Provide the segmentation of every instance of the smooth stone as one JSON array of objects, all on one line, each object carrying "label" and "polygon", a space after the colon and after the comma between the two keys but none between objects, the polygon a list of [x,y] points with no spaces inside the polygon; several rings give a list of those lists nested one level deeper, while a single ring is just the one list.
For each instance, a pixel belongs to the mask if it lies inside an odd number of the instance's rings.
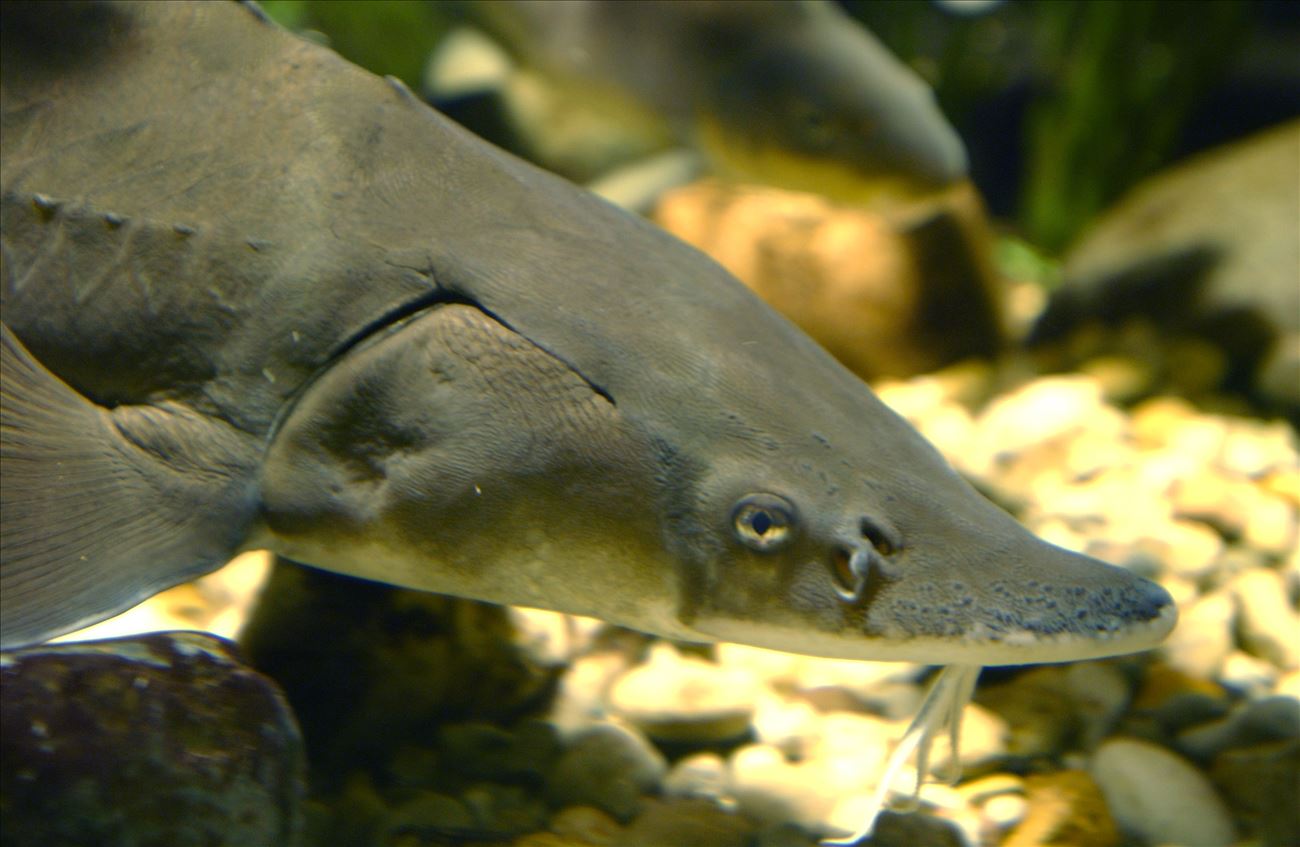
[{"label": "smooth stone", "polygon": [[1080,770],[1063,770],[1058,772],[1030,775],[1025,782],[1025,811],[1020,821],[1001,843],[1001,847],[1114,847],[1121,843],[1121,838],[1101,790],[1087,772]]},{"label": "smooth stone", "polygon": [[594,725],[578,734],[558,759],[547,782],[548,799],[554,806],[589,805],[601,809],[621,821],[630,820],[641,807],[643,795],[657,788],[669,769],[665,758],[636,730],[616,723],[608,722]]},{"label": "smooth stone", "polygon": [[493,724],[475,722],[444,725],[438,733],[441,768],[465,777],[538,784],[560,754],[560,743],[556,729],[549,723],[538,720],[527,720],[508,730]]},{"label": "smooth stone", "polygon": [[1178,481],[1169,492],[1175,516],[1208,524],[1227,537],[1239,537],[1243,534],[1254,499],[1256,489],[1248,481],[1227,473],[1213,466],[1204,466],[1194,473]]},{"label": "smooth stone", "polygon": [[384,817],[378,828],[378,844],[394,843],[406,837],[426,838],[434,834],[445,838],[469,835],[476,830],[478,822],[475,815],[458,798],[428,790],[420,792],[406,802],[389,811]]},{"label": "smooth stone", "polygon": [[758,833],[751,847],[819,847],[819,841],[815,836],[794,825],[788,824],[780,824],[766,827]]},{"label": "smooth stone", "polygon": [[1030,758],[1059,755],[1078,732],[1079,725],[1063,667],[1046,666],[1027,670],[1009,681],[982,686],[976,693],[976,702],[1003,718],[1008,728],[1005,749],[1008,755]]},{"label": "smooth stone", "polygon": [[218,843],[273,846],[293,842],[301,832],[305,766],[302,742],[293,716],[277,684],[243,664],[230,642],[191,631],[85,643],[45,645],[4,653],[0,659],[0,787],[5,844],[128,844],[142,847]]},{"label": "smooth stone", "polygon": [[311,568],[278,558],[240,643],[253,666],[277,680],[294,708],[311,755],[315,789],[334,790],[356,767],[388,759],[402,746],[427,742],[429,728],[458,715],[474,715],[478,721],[514,720],[543,708],[558,672],[556,668],[537,666],[514,640],[514,630],[504,607],[389,586]]},{"label": "smooth stone", "polygon": [[549,816],[549,811],[545,801],[518,785],[506,785],[490,782],[480,782],[471,786],[461,793],[460,799],[473,816],[479,833],[494,837],[517,835],[544,828]]},{"label": "smooth stone", "polygon": [[1205,595],[1191,604],[1180,607],[1178,624],[1160,649],[1163,658],[1173,667],[1192,676],[1207,679],[1215,679],[1234,647],[1234,627],[1236,615],[1236,603],[1230,593],[1220,590]]},{"label": "smooth stone", "polygon": [[961,831],[954,823],[922,813],[898,813],[886,810],[877,819],[869,841],[870,847],[968,847],[968,843]]},{"label": "smooth stone", "polygon": [[1227,750],[1216,757],[1210,771],[1212,778],[1244,825],[1249,837],[1258,839],[1266,847],[1289,847],[1300,843],[1300,739],[1293,738],[1251,746]]},{"label": "smooth stone", "polygon": [[801,757],[816,744],[818,738],[823,734],[822,715],[812,704],[803,699],[785,698],[772,696],[759,698],[752,723],[756,742],[778,747],[785,754],[792,757]]},{"label": "smooth stone", "polygon": [[1295,453],[1295,434],[1291,427],[1281,420],[1267,422],[1250,420],[1235,420],[1230,427],[1218,459],[1224,468],[1249,478],[1260,478],[1275,470],[1294,467]]},{"label": "smooth stone", "polygon": [[746,847],[750,844],[755,828],[752,823],[705,800],[676,800],[668,802],[649,804],[644,812],[631,822],[618,841],[618,847]]},{"label": "smooth stone", "polygon": [[1257,487],[1253,487],[1242,535],[1242,543],[1267,555],[1282,557],[1296,549],[1298,532],[1297,506],[1282,497],[1271,494]]},{"label": "smooth stone", "polygon": [[1207,761],[1227,749],[1280,740],[1300,740],[1300,701],[1290,696],[1275,696],[1246,703],[1225,717],[1190,728],[1179,734],[1176,741],[1179,750],[1198,760]]},{"label": "smooth stone", "polygon": [[998,830],[1003,831],[1007,830],[1024,820],[1030,809],[1030,803],[1026,797],[1014,794],[1005,794],[989,798],[981,805],[981,812],[991,826]]},{"label": "smooth stone", "polygon": [[609,703],[613,712],[639,728],[653,739],[668,742],[709,743],[739,738],[748,731],[760,685],[756,677],[740,669],[723,667],[692,657],[682,656],[668,643],[653,646],[648,662],[628,672],[615,682],[609,693]]},{"label": "smooth stone", "polygon": [[1279,677],[1278,669],[1271,662],[1239,650],[1234,650],[1224,662],[1218,681],[1249,696],[1261,697],[1270,695]]},{"label": "smooth stone", "polygon": [[633,664],[631,658],[623,652],[614,650],[603,650],[577,658],[559,680],[559,686],[547,717],[563,738],[571,738],[594,724],[602,723],[608,717],[607,693],[613,682]]},{"label": "smooth stone", "polygon": [[615,819],[599,809],[589,806],[568,806],[555,813],[550,820],[549,827],[550,831],[559,836],[573,839],[583,844],[601,847],[617,844],[623,829]]},{"label": "smooth stone", "polygon": [[1300,668],[1300,616],[1287,600],[1288,594],[1283,576],[1280,572],[1268,569],[1258,569],[1242,574],[1231,585],[1239,607],[1239,627],[1243,646],[1251,653],[1267,660],[1281,670],[1290,671]]},{"label": "smooth stone", "polygon": [[1106,799],[1108,807],[1123,830],[1152,844],[1194,844],[1200,847],[1229,847],[1237,837],[1231,817],[1224,803],[1208,780],[1185,759],[1154,743],[1130,738],[1114,738],[1101,745],[1093,756],[1091,772]]},{"label": "smooth stone", "polygon": [[1084,431],[1106,431],[1118,433],[1126,427],[1123,418],[1114,408],[1105,405],[1098,381],[1086,376],[1071,375],[1040,378],[991,401],[976,418],[976,443],[988,454],[1000,456],[1013,456],[1025,453],[1049,443],[1073,437]]},{"label": "smooth stone", "polygon": [[768,303],[798,325],[850,369],[865,379],[927,373],[944,365],[994,355],[1003,344],[1001,283],[984,254],[989,241],[987,218],[974,191],[962,184],[903,207],[885,211],[833,203],[816,194],[707,180],[664,193],[652,216],[656,223],[714,258]]},{"label": "smooth stone", "polygon": [[1132,698],[1132,686],[1128,678],[1119,667],[1112,663],[1094,661],[1075,663],[1066,667],[1065,681],[1073,697],[1074,711],[1080,722],[1081,735],[1080,744],[1087,749],[1093,748],[1113,730]]},{"label": "smooth stone", "polygon": [[683,758],[673,764],[663,782],[663,792],[666,797],[693,797],[717,799],[725,794],[728,782],[726,761],[721,757],[713,753],[698,753]]},{"label": "smooth stone", "polygon": [[[760,822],[773,825],[792,823],[812,832],[827,832],[826,821],[835,806],[836,798],[829,791],[846,788],[834,780],[835,775],[821,762],[788,762],[780,750],[766,745],[748,745],[734,752],[729,762],[729,790],[740,811]],[[864,792],[868,786],[860,786]]]}]

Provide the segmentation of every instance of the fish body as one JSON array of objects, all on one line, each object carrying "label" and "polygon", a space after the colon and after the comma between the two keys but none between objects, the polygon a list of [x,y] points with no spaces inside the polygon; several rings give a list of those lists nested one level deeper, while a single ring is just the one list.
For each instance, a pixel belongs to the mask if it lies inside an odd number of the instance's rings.
[{"label": "fish body", "polygon": [[[932,90],[863,26],[828,1],[803,0],[799,2],[702,0],[684,3],[673,0],[566,0],[560,3],[523,0],[482,0],[462,5],[465,17],[497,38],[523,66],[566,98],[618,116],[619,123],[643,127],[646,137],[672,136],[703,151],[715,171],[735,179],[815,192],[850,203],[882,195],[905,196],[934,191],[966,177],[965,147],[938,107]],[[514,97],[525,114],[536,95],[530,82]],[[555,132],[555,119],[537,118],[543,132]]]},{"label": "fish body", "polygon": [[112,614],[170,585],[215,568],[237,551],[262,547],[329,570],[436,592],[583,613],[669,637],[734,640],[822,655],[976,665],[1067,660],[1147,649],[1166,635],[1175,617],[1170,595],[1130,572],[1040,542],[961,480],[931,446],[822,349],[708,259],[651,225],[479,141],[388,82],[270,24],[253,7],[219,3],[74,3],[55,16],[23,4],[4,5],[0,114],[3,121],[3,517],[0,523],[0,634],[6,647],[36,642]]}]

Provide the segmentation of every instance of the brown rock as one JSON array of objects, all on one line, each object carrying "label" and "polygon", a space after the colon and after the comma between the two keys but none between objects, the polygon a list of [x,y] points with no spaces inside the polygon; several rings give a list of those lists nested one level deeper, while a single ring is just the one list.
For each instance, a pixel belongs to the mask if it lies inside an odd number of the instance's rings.
[{"label": "brown rock", "polygon": [[818,196],[775,189],[702,182],[665,194],[653,217],[672,233],[707,252],[863,378],[923,373],[969,357],[990,357],[1001,347],[1003,336],[999,286],[987,255],[989,237],[984,213],[973,190],[967,185],[920,206],[883,212],[836,205]]},{"label": "brown rock", "polygon": [[1024,819],[1002,843],[1003,847],[1110,847],[1120,844],[1120,834],[1112,819],[1101,791],[1086,771],[1066,770],[1061,772],[1029,776],[1025,781],[1029,807]]}]

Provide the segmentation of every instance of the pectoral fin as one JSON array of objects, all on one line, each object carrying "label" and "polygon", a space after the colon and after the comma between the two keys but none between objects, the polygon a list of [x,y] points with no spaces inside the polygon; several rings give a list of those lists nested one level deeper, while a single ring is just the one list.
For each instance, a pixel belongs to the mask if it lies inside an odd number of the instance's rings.
[{"label": "pectoral fin", "polygon": [[179,405],[102,407],[89,401],[39,363],[5,324],[1,325],[2,367],[0,390],[0,646],[8,648],[42,640],[113,615],[159,591],[217,567],[233,553],[245,533],[254,510],[250,483],[257,454],[253,440],[224,423]]}]

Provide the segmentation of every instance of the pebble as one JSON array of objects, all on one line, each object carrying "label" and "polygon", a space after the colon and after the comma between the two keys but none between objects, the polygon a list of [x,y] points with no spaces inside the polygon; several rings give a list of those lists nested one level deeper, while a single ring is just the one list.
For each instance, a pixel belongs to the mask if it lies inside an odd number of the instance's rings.
[{"label": "pebble", "polygon": [[722,757],[714,753],[699,753],[682,758],[672,766],[662,784],[663,793],[668,797],[700,797],[718,799],[725,796],[728,784],[727,763]]},{"label": "pebble", "polygon": [[1063,770],[1053,773],[1030,775],[1025,782],[1025,810],[1018,824],[1001,843],[1001,847],[1115,847],[1121,843],[1121,838],[1101,790],[1088,773],[1080,770]]},{"label": "pebble", "polygon": [[437,832],[450,835],[473,832],[479,822],[466,805],[454,797],[432,791],[421,791],[411,799],[388,812],[379,827],[379,843],[392,843],[404,835]]},{"label": "pebble", "polygon": [[1280,676],[1276,667],[1268,661],[1249,654],[1241,650],[1234,650],[1225,660],[1218,678],[1219,681],[1249,697],[1262,697],[1270,694]]},{"label": "pebble", "polygon": [[1252,654],[1267,660],[1280,669],[1289,671],[1300,668],[1300,616],[1287,600],[1287,589],[1281,573],[1270,569],[1256,569],[1240,575],[1233,581],[1232,589],[1239,608],[1239,623],[1242,645]]},{"label": "pebble", "polygon": [[1127,677],[1116,664],[1106,662],[1083,662],[1067,666],[1063,680],[1072,696],[1075,712],[1080,724],[1080,745],[1086,749],[1093,748],[1112,731],[1127,707],[1132,697],[1132,687]]},{"label": "pebble", "polygon": [[580,733],[558,759],[547,781],[548,799],[556,806],[591,805],[604,811],[620,821],[629,820],[640,808],[643,795],[657,787],[668,771],[667,763],[662,754],[634,729],[611,722],[593,725]]},{"label": "pebble", "polygon": [[749,847],[755,827],[753,823],[735,814],[721,809],[714,803],[703,800],[681,800],[649,804],[645,812],[629,825],[618,841],[619,847],[741,847]]},{"label": "pebble", "polygon": [[1211,775],[1239,816],[1263,845],[1300,845],[1300,739],[1294,738],[1227,750],[1216,757],[1211,768]]},{"label": "pebble", "polygon": [[596,808],[588,806],[568,806],[555,813],[549,823],[549,830],[557,836],[569,838],[594,847],[604,847],[618,843],[622,830],[621,825],[609,815]]},{"label": "pebble", "polygon": [[1208,761],[1225,750],[1273,741],[1300,741],[1300,701],[1291,696],[1279,695],[1246,703],[1226,717],[1199,724],[1180,733],[1175,741],[1178,749],[1195,759]]},{"label": "pebble", "polygon": [[1068,686],[1064,680],[1064,670],[1059,667],[1048,666],[1026,670],[1010,681],[989,685],[977,690],[976,702],[1000,716],[1008,727],[1004,750],[1010,755],[1029,758],[1055,756],[1063,751],[1077,731],[1078,723]]},{"label": "pebble", "polygon": [[1199,847],[1229,847],[1237,836],[1228,810],[1208,779],[1186,760],[1158,745],[1138,739],[1115,738],[1103,743],[1092,759],[1091,772],[1106,799],[1108,807],[1123,830],[1151,844],[1193,844]]},{"label": "pebble", "polygon": [[654,645],[646,663],[626,673],[613,684],[608,701],[613,712],[638,727],[651,738],[659,741],[703,743],[724,741],[740,737],[748,731],[759,689],[757,677],[739,668],[726,668],[692,657],[683,657],[668,643]]},{"label": "pebble", "polygon": [[1194,677],[1212,679],[1216,677],[1234,646],[1234,626],[1236,614],[1236,603],[1229,591],[1221,590],[1204,595],[1181,607],[1179,620],[1174,630],[1160,650],[1165,660],[1175,668]]}]

